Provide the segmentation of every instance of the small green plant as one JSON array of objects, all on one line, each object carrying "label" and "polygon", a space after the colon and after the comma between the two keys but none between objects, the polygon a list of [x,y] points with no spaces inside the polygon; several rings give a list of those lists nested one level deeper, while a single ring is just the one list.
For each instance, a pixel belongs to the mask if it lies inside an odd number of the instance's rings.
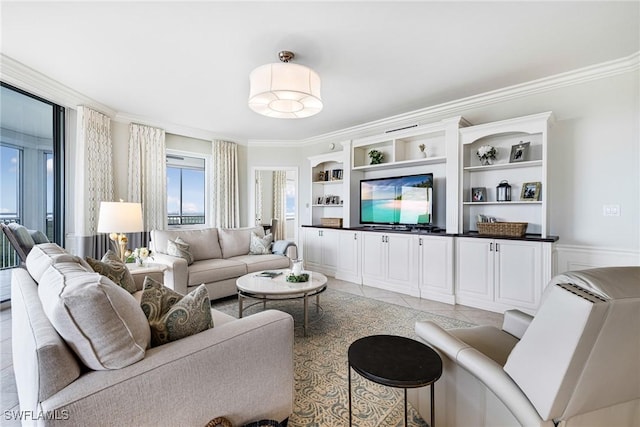
[{"label": "small green plant", "polygon": [[370,159],[370,164],[374,165],[382,163],[383,157],[384,159],[384,154],[380,151],[374,149],[370,151],[369,151],[368,155]]},{"label": "small green plant", "polygon": [[424,152],[426,146],[424,145],[426,144],[421,144],[418,146],[421,152]]}]

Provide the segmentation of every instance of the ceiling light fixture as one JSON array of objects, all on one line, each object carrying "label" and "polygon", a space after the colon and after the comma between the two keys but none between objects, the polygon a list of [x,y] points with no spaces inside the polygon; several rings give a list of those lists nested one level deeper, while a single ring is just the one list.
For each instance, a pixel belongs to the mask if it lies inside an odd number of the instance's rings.
[{"label": "ceiling light fixture", "polygon": [[265,116],[279,118],[301,118],[313,116],[322,110],[323,106],[320,93],[321,85],[320,78],[316,72],[305,66],[290,63],[289,61],[294,58],[294,53],[286,51],[279,52],[280,63],[273,63],[260,66],[253,70],[250,75],[250,91],[248,105],[254,111]]}]

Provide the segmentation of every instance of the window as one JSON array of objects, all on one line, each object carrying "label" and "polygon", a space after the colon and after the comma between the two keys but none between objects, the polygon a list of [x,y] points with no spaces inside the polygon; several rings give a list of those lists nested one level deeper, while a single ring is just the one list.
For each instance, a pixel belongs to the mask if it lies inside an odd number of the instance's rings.
[{"label": "window", "polygon": [[295,172],[287,171],[286,188],[285,212],[285,216],[287,220],[291,220],[296,218],[296,189]]},{"label": "window", "polygon": [[167,201],[168,225],[173,226],[206,224],[206,181],[205,158],[179,155],[167,154]]}]

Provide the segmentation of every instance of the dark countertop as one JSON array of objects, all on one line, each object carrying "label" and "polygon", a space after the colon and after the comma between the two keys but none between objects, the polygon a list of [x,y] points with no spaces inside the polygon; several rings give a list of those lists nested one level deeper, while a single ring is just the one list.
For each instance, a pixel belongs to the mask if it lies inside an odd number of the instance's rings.
[{"label": "dark countertop", "polygon": [[399,234],[424,235],[440,236],[459,237],[512,240],[549,242],[555,242],[559,240],[559,236],[548,236],[544,239],[538,234],[527,234],[523,237],[501,236],[479,234],[475,231],[471,231],[463,233],[447,233],[446,230],[437,228],[432,230],[416,229],[394,229],[390,227],[381,226],[339,227],[330,227],[319,225],[302,225],[302,227],[313,228],[357,231],[370,232],[396,233]]}]

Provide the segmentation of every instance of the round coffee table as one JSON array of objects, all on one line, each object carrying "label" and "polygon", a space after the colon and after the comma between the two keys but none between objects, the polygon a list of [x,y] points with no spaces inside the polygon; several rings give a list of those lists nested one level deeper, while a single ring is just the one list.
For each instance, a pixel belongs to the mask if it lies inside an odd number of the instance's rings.
[{"label": "round coffee table", "polygon": [[238,292],[239,316],[241,319],[243,315],[243,299],[253,299],[263,301],[263,308],[266,308],[266,302],[270,300],[286,300],[303,299],[304,303],[303,307],[304,323],[303,321],[304,336],[307,336],[308,318],[308,298],[316,296],[316,306],[319,307],[319,295],[326,290],[327,277],[320,273],[309,271],[302,271],[310,276],[308,282],[286,282],[286,276],[291,270],[287,269],[279,270],[267,270],[267,271],[281,273],[273,278],[260,276],[266,271],[255,272],[244,275],[238,278],[236,282]]},{"label": "round coffee table", "polygon": [[366,379],[382,385],[404,389],[404,422],[407,426],[407,388],[416,388],[431,385],[431,395],[430,399],[431,409],[431,420],[430,427],[434,427],[434,384],[442,374],[442,361],[439,355],[432,349],[426,345],[415,340],[399,336],[385,335],[375,335],[358,339],[351,344],[348,350],[348,358],[349,370],[348,374],[349,392],[349,425],[352,424],[351,368]]}]

